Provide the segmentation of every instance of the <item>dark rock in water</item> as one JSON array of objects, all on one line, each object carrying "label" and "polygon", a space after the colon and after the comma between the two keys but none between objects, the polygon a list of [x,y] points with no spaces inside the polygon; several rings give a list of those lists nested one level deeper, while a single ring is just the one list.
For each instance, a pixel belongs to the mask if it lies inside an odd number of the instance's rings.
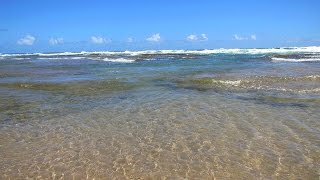
[{"label": "dark rock in water", "polygon": [[34,82],[12,83],[4,83],[0,84],[0,86],[8,88],[19,89],[39,90],[43,91],[58,92],[69,94],[82,96],[91,95],[96,95],[113,92],[129,90],[134,88],[138,86],[137,84],[130,82],[123,81],[117,80],[102,80],[98,81],[84,81],[68,83],[50,83]]}]

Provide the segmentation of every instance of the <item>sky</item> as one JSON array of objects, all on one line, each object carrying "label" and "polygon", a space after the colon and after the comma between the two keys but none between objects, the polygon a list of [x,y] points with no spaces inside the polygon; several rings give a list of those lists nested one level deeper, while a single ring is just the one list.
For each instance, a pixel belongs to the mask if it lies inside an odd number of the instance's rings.
[{"label": "sky", "polygon": [[113,51],[159,49],[202,49],[225,48],[263,48],[297,46],[320,46],[320,0],[314,0],[219,0],[152,0],[56,0],[52,1],[38,0],[0,0],[0,53],[52,52],[77,51]]}]

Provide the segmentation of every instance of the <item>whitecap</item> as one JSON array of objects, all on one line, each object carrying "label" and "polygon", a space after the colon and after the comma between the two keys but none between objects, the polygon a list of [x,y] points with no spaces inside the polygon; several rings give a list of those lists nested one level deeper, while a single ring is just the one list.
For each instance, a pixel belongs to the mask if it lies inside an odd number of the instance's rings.
[{"label": "whitecap", "polygon": [[132,59],[118,58],[113,59],[111,58],[106,58],[102,60],[105,61],[119,63],[132,63],[136,61]]},{"label": "whitecap", "polygon": [[277,61],[281,62],[279,61],[290,62],[309,62],[320,61],[320,58],[301,58],[297,59],[289,58],[281,58],[273,57],[272,59],[271,57],[272,61]]},{"label": "whitecap", "polygon": [[194,50],[153,50],[131,51],[95,51],[89,52],[85,51],[77,52],[70,52],[48,53],[36,53],[14,54],[0,54],[0,57],[6,57],[31,56],[47,57],[54,56],[82,56],[101,55],[105,55],[110,56],[114,55],[125,56],[137,56],[149,54],[159,55],[172,54],[170,55],[185,54],[203,55],[218,54],[276,54],[309,53],[315,55],[315,59],[319,60],[318,55],[320,52],[320,46],[311,46],[307,47],[292,47],[272,48],[258,49],[260,48],[242,49],[237,48],[229,49],[222,48],[218,49],[214,49]]}]

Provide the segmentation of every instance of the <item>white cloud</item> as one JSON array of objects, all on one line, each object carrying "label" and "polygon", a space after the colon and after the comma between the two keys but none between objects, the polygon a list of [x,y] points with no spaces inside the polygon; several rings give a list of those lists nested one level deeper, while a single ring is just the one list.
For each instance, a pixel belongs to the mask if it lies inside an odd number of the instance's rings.
[{"label": "white cloud", "polygon": [[17,44],[22,45],[33,45],[34,41],[35,41],[35,37],[31,36],[32,35],[28,35],[22,38],[17,41]]},{"label": "white cloud", "polygon": [[192,34],[186,37],[188,38],[185,38],[189,41],[207,41],[208,39],[207,35],[205,34],[198,35],[194,34]]},{"label": "white cloud", "polygon": [[256,40],[257,38],[255,34],[250,35],[249,37],[245,36],[241,36],[236,34],[234,36],[233,34],[233,39],[236,40],[240,41],[245,40]]},{"label": "white cloud", "polygon": [[243,40],[247,40],[247,38],[245,37],[240,36],[236,34],[234,35],[233,36],[234,40],[239,40],[239,41]]},{"label": "white cloud", "polygon": [[207,35],[205,34],[201,34],[201,36],[202,40],[207,41],[208,39]]},{"label": "white cloud", "polygon": [[50,37],[49,42],[50,45],[54,45],[63,44],[64,43],[64,39],[62,38],[51,38]]},{"label": "white cloud", "polygon": [[192,41],[197,41],[198,39],[197,35],[192,34],[188,36],[187,35],[187,40]]},{"label": "white cloud", "polygon": [[257,39],[255,34],[251,35],[251,40],[256,40]]},{"label": "white cloud", "polygon": [[110,43],[111,41],[112,40],[108,39],[102,37],[96,36],[92,36],[91,38],[91,42],[94,44],[101,44]]},{"label": "white cloud", "polygon": [[134,41],[134,39],[130,37],[127,39],[128,44],[129,43],[135,42]]},{"label": "white cloud", "polygon": [[154,34],[146,39],[147,41],[152,42],[159,42],[161,40],[160,33],[156,33],[158,34]]}]

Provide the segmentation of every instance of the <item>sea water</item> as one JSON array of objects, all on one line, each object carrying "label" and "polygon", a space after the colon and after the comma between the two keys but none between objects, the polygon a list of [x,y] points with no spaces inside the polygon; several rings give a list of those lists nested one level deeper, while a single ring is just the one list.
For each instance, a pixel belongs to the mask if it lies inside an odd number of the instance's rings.
[{"label": "sea water", "polygon": [[320,164],[320,47],[305,47],[300,48],[250,49],[178,50],[108,52],[83,52],[12,54],[0,54],[0,179],[60,179],[114,179],[244,179],[319,179]]}]

